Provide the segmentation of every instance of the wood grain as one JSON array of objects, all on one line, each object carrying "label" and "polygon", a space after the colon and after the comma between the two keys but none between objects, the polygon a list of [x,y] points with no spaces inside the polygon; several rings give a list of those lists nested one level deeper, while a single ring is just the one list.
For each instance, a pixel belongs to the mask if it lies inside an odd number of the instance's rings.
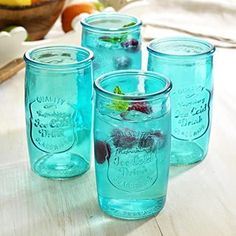
[{"label": "wood grain", "polygon": [[185,167],[171,168],[167,200],[165,208],[157,217],[140,221],[124,221],[111,218],[102,213],[97,204],[94,172],[93,168],[83,176],[65,181],[54,181],[39,177],[30,171],[27,162],[27,149],[25,139],[25,131],[23,98],[24,70],[16,75],[17,79],[9,80],[0,86],[1,101],[5,105],[0,107],[1,118],[0,123],[0,217],[0,235],[7,236],[39,236],[43,235],[58,236],[62,235],[103,236],[120,236],[124,235],[139,236],[229,236],[235,236],[236,228],[236,156],[235,152],[236,136],[236,108],[235,104],[236,98],[235,88],[236,82],[234,76],[236,71],[235,64],[236,51],[230,50],[219,50],[216,54],[213,122],[211,140],[208,154],[205,160],[198,165]]},{"label": "wood grain", "polygon": [[29,35],[28,40],[37,40],[41,39],[46,35],[53,25],[57,19],[61,12],[65,3],[65,0],[47,0],[31,6],[19,7],[14,7],[0,6],[0,30],[1,30],[9,26],[23,26],[27,31]]},{"label": "wood grain", "polygon": [[[116,236],[129,234],[130,235],[141,235],[147,233],[150,235],[155,231],[155,235],[161,235],[155,219],[143,221],[131,221],[127,222],[120,220],[115,220],[103,214],[100,210],[97,204],[94,172],[90,171],[80,178],[76,178],[66,181],[58,181],[48,180],[37,176],[28,170],[27,164],[23,162],[12,166],[0,169],[1,194],[0,210],[1,220],[1,235],[58,235],[112,235]],[[3,180],[8,178],[9,185]]]},{"label": "wood grain", "polygon": [[9,79],[18,72],[22,69],[24,68],[25,64],[23,58],[18,58],[5,65],[4,67],[0,68],[0,84],[5,81]]}]

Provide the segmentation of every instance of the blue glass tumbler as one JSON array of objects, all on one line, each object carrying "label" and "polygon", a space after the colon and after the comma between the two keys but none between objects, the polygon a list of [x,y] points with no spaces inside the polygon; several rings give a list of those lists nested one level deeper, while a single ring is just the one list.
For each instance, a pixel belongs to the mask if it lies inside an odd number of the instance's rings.
[{"label": "blue glass tumbler", "polygon": [[94,78],[96,78],[104,73],[117,70],[136,69],[141,69],[141,35],[140,33],[141,21],[136,18],[135,17],[118,13],[100,13],[98,14],[91,15],[81,21],[82,27],[82,46],[86,47],[90,49],[94,52],[95,57],[94,62]]},{"label": "blue glass tumbler", "polygon": [[52,178],[66,178],[81,175],[89,169],[91,152],[92,96],[92,86],[93,81],[92,74],[92,66],[93,54],[90,50],[80,47],[65,45],[61,46],[51,46],[35,48],[26,52],[24,57],[26,64],[25,101],[26,121],[28,148],[30,159],[31,167],[34,172],[41,176]]},{"label": "blue glass tumbler", "polygon": [[173,84],[173,88],[171,96],[172,116],[172,129],[171,164],[176,165],[181,165],[192,164],[203,160],[207,153],[209,141],[212,116],[212,100],[213,80],[212,76],[213,66],[213,55],[216,48],[208,42],[194,38],[189,37],[177,38],[167,38],[159,40],[155,40],[150,43],[148,47],[149,54],[148,61],[148,70],[160,73],[169,77]]},{"label": "blue glass tumbler", "polygon": [[170,152],[171,128],[170,103],[169,94],[171,89],[171,85],[170,81],[154,72],[143,72],[135,70],[127,70],[111,72],[101,76],[95,82],[96,99],[95,106],[94,143],[96,175],[97,189],[99,205],[104,212],[114,217],[126,219],[140,219],[155,215],[162,209],[165,203],[167,188]]}]

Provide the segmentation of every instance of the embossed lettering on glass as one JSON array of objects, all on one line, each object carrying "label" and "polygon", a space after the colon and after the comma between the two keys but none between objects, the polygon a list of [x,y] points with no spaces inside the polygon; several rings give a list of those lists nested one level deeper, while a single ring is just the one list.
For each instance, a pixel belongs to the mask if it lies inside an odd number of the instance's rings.
[{"label": "embossed lettering on glass", "polygon": [[93,56],[92,52],[84,48],[64,45],[66,46],[52,46],[35,48],[25,53],[26,69],[25,98],[26,121],[27,131],[28,148],[32,170],[42,176],[52,178],[66,178],[83,174],[89,167],[91,152],[91,129],[92,107],[92,64]]},{"label": "embossed lettering on glass", "polygon": [[95,55],[94,66],[94,77],[96,78],[104,73],[117,70],[134,69],[141,69],[141,36],[140,31],[141,21],[136,18],[135,17],[118,13],[100,13],[89,16],[81,21],[82,27],[82,46],[89,48],[93,51]]},{"label": "embossed lettering on glass", "polygon": [[102,76],[95,81],[96,98],[95,111],[95,128],[94,132],[95,138],[94,145],[97,188],[99,205],[103,211],[112,216],[127,219],[136,219],[148,217],[156,214],[163,208],[165,201],[167,188],[170,150],[171,125],[169,93],[171,89],[171,84],[168,79],[153,72],[142,72],[134,70],[118,71],[109,73]]},{"label": "embossed lettering on glass", "polygon": [[212,78],[214,46],[207,42],[199,39],[185,37],[187,38],[168,38],[159,40],[155,40],[150,43],[148,47],[149,54],[148,61],[148,70],[157,72],[165,75],[169,77],[173,84],[173,88],[171,96],[172,110],[172,131],[171,164],[175,165],[192,164],[202,160],[207,154],[210,132],[212,109],[212,100],[213,78]]}]

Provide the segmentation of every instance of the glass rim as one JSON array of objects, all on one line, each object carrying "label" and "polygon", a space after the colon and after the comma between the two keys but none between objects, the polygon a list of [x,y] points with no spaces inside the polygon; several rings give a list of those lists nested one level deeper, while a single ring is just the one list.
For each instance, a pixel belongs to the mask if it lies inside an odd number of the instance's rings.
[{"label": "glass rim", "polygon": [[[164,37],[166,38],[158,39],[154,39],[148,44],[147,49],[149,52],[155,54],[156,56],[165,57],[176,59],[176,58],[189,59],[199,57],[209,56],[213,54],[215,51],[216,50],[214,45],[205,40],[200,39],[195,37]],[[192,45],[203,45],[208,48],[204,51],[199,53],[191,54],[184,54],[180,55],[172,53],[167,53],[159,51],[157,50],[159,49],[155,49],[152,44],[160,45],[163,43],[170,42],[174,42],[172,41],[185,42],[192,42]]]},{"label": "glass rim", "polygon": [[[34,47],[25,52],[24,57],[25,61],[34,64],[35,66],[42,67],[48,67],[57,69],[72,68],[84,66],[90,61],[94,59],[94,54],[90,49],[83,47],[71,44],[58,44],[56,45],[47,45]],[[59,64],[50,64],[45,62],[41,62],[35,59],[33,59],[31,54],[38,51],[42,50],[53,49],[59,49],[62,48],[66,50],[73,50],[79,52],[84,52],[88,54],[87,58],[86,58],[82,60],[69,63]]]},{"label": "glass rim", "polygon": [[[101,12],[103,13],[98,13],[90,15],[82,19],[81,20],[80,22],[82,26],[87,28],[93,31],[100,32],[109,32],[113,33],[120,32],[124,32],[128,31],[132,29],[135,29],[142,25],[142,21],[138,18],[134,16],[126,14],[115,12]],[[120,17],[126,17],[132,19],[133,19],[136,21],[134,25],[129,26],[122,28],[107,28],[94,26],[88,23],[87,20],[100,17],[104,19],[104,17],[107,17],[109,20],[109,17],[115,17],[113,16]]]},{"label": "glass rim", "polygon": [[[172,88],[172,83],[170,79],[169,79],[165,76],[159,73],[151,71],[135,70],[132,69],[128,70],[121,70],[109,72],[104,74],[100,76],[94,81],[94,84],[95,92],[96,90],[109,97],[115,98],[113,97],[121,98],[125,100],[146,100],[151,99],[156,96],[169,93]],[[116,94],[105,89],[101,86],[101,82],[106,80],[120,75],[124,75],[124,74],[140,76],[148,76],[156,79],[157,80],[162,80],[165,84],[165,86],[161,89],[155,92],[142,95],[128,95]]]}]

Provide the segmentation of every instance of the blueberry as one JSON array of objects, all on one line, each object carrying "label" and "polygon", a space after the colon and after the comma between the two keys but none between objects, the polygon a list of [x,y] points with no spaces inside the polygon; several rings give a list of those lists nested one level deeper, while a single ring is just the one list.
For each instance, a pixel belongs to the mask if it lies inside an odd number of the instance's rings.
[{"label": "blueberry", "polygon": [[94,146],[95,152],[95,158],[97,162],[97,163],[101,164],[105,162],[105,160],[109,161],[111,153],[111,149],[109,144],[103,141],[101,141],[97,140],[96,142],[95,140],[95,148]]},{"label": "blueberry", "polygon": [[138,148],[150,148],[151,150],[160,149],[164,146],[165,142],[165,138],[163,134],[160,130],[155,130],[157,131],[153,131],[145,133],[142,136],[139,140],[138,146],[140,147]]},{"label": "blueberry", "polygon": [[153,138],[150,134],[145,134],[147,135],[143,135],[139,140],[139,144],[138,144],[140,148],[149,148],[153,147],[154,143],[154,139]]},{"label": "blueberry", "polygon": [[130,40],[130,44],[132,47],[136,47],[137,48],[139,44],[138,40],[134,39],[132,39]]},{"label": "blueberry", "polygon": [[117,148],[129,149],[133,147],[135,144],[137,140],[136,139],[134,136],[134,133],[130,130],[123,130],[123,131],[117,128],[113,130],[111,135],[113,143],[113,145]]},{"label": "blueberry", "polygon": [[131,39],[127,41],[121,43],[121,46],[125,49],[129,50],[130,51],[134,51],[138,50],[140,45],[139,46],[139,41],[135,39]]},{"label": "blueberry", "polygon": [[113,58],[113,60],[114,68],[118,70],[127,69],[129,68],[132,62],[130,58],[126,56],[120,56],[122,57],[117,57]]},{"label": "blueberry", "polygon": [[121,45],[123,48],[128,48],[130,44],[129,45],[129,41],[125,41],[127,42],[122,42]]},{"label": "blueberry", "polygon": [[146,102],[140,101],[138,102],[133,102],[131,106],[128,109],[128,111],[134,110],[137,111],[147,114],[148,114],[152,113],[152,109]]},{"label": "blueberry", "polygon": [[153,131],[150,133],[158,138],[160,138],[164,139],[164,135],[163,134],[160,130],[155,130],[157,131]]}]

